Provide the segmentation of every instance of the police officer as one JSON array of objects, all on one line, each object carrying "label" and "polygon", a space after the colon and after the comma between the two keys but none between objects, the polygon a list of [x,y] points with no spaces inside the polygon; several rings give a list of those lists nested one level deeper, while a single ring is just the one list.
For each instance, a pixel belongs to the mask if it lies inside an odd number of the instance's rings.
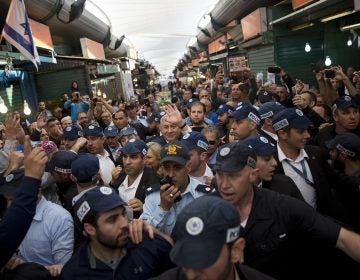
[{"label": "police officer", "polygon": [[189,176],[189,162],[190,158],[188,149],[177,140],[166,145],[161,152],[161,164],[167,177],[167,182],[165,182],[160,186],[148,188],[147,195],[143,208],[143,212],[140,218],[146,221],[153,226],[166,234],[170,234],[175,224],[178,213],[188,205],[193,200],[201,196],[213,192],[213,187],[202,185],[201,182]]},{"label": "police officer", "polygon": [[178,267],[170,270],[153,279],[200,279],[215,280],[222,279],[233,280],[240,279],[244,280],[249,279],[268,280],[273,279],[245,265],[241,264],[244,259],[243,252],[245,245],[245,241],[240,235],[240,217],[236,208],[222,199],[215,196],[204,196],[191,202],[179,215],[173,231],[172,237],[177,241],[170,254],[171,259]]},{"label": "police officer", "polygon": [[139,245],[132,243],[129,239],[129,224],[125,208],[125,204],[113,189],[105,186],[97,186],[85,192],[76,202],[74,206],[76,217],[76,221],[87,236],[87,241],[83,243],[63,268],[60,278],[65,280],[76,279],[147,279],[172,267],[172,265],[169,259],[169,252],[171,248],[171,244],[159,235],[155,235],[152,241],[146,234],[144,239]]},{"label": "police officer", "polygon": [[[302,279],[307,278],[318,279],[333,276],[332,269],[338,269],[338,273],[349,275],[341,267],[326,265],[326,269],[310,270],[321,265],[311,257],[318,248],[324,249],[334,247],[343,251],[356,261],[360,263],[360,235],[345,229],[331,219],[318,213],[311,207],[300,200],[265,189],[254,186],[258,175],[258,170],[256,166],[256,155],[253,149],[240,142],[235,142],[222,146],[219,152],[215,166],[218,189],[219,194],[227,201],[234,205],[240,212],[241,222],[244,229],[240,234],[246,239],[245,256],[245,263],[267,274],[280,279]],[[323,254],[324,260],[329,260]],[[316,242],[307,244],[311,240]]]}]

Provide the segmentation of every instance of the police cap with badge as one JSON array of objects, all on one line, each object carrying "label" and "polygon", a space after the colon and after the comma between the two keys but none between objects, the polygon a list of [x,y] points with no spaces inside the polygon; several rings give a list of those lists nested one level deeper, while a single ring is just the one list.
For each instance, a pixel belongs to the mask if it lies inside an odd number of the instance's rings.
[{"label": "police cap with badge", "polygon": [[122,154],[131,155],[137,154],[140,153],[144,156],[146,156],[148,148],[143,140],[137,139],[129,139],[128,141],[121,149]]},{"label": "police cap with badge", "polygon": [[88,127],[84,129],[83,133],[84,137],[92,136],[93,137],[102,137],[104,136],[103,129],[99,126],[93,125],[89,125]]},{"label": "police cap with badge", "polygon": [[254,122],[258,125],[260,124],[260,117],[258,112],[256,108],[254,108],[251,104],[245,103],[241,103],[230,115],[230,117],[236,120],[241,120],[247,118],[248,118]]},{"label": "police cap with badge", "polygon": [[53,154],[50,160],[47,164],[45,170],[48,172],[56,172],[68,174],[71,174],[71,165],[72,163],[78,155],[75,153],[71,151],[64,150],[60,150]]},{"label": "police cap with badge", "polygon": [[79,127],[75,125],[70,125],[72,126],[68,126],[63,129],[63,139],[72,140],[78,139],[79,137],[83,136],[83,132],[82,131]]},{"label": "police cap with badge", "polygon": [[88,153],[82,153],[77,156],[77,158],[72,161],[71,166],[71,172],[73,176],[74,179],[79,183],[86,183],[91,182],[95,180],[100,169],[100,167],[99,158],[95,155]]},{"label": "police cap with badge", "polygon": [[138,132],[132,127],[124,127],[122,130],[121,128],[120,135],[119,139],[121,140],[124,136],[133,135],[138,135]]},{"label": "police cap with badge", "polygon": [[353,97],[346,95],[345,95],[334,100],[332,104],[332,110],[333,112],[337,109],[343,110],[348,108],[350,107],[359,108],[359,105]]},{"label": "police cap with badge", "polygon": [[161,118],[166,114],[164,111],[156,111],[158,112],[153,112],[149,118],[147,119],[148,123],[157,122],[155,123],[160,123]]},{"label": "police cap with badge", "polygon": [[74,207],[73,205],[77,224],[83,225],[86,220],[86,218],[90,213],[95,214],[101,212],[107,212],[118,207],[122,206],[126,206],[126,204],[115,191],[115,190],[109,187],[103,186],[97,186],[93,188],[84,192],[80,198],[75,202]]},{"label": "police cap with badge", "polygon": [[267,102],[262,105],[259,109],[258,112],[260,115],[260,117],[262,120],[267,118],[271,118],[279,112],[287,108],[278,102],[274,101],[271,102]]},{"label": "police cap with badge", "polygon": [[182,136],[180,142],[185,148],[186,146],[189,151],[195,149],[200,149],[204,151],[207,151],[208,149],[208,141],[206,137],[202,134],[200,132],[192,131]]},{"label": "police cap with badge", "polygon": [[117,127],[115,126],[107,126],[104,130],[104,136],[108,138],[108,137],[113,138],[117,135],[119,131]]},{"label": "police cap with badge", "polygon": [[283,110],[276,114],[274,118],[273,119],[273,127],[275,131],[277,131],[287,127],[298,129],[306,129],[312,125],[311,121],[308,119],[300,109],[292,108],[288,108],[284,110]]},{"label": "police cap with badge", "polygon": [[228,114],[229,112],[229,114],[235,110],[235,108],[227,104],[223,104],[221,105],[220,105],[216,111],[216,114],[221,116],[222,115],[227,112]]},{"label": "police cap with badge", "polygon": [[264,157],[274,155],[276,151],[276,146],[271,143],[266,138],[262,136],[256,135],[257,136],[252,136],[247,138],[243,140],[243,143],[247,145],[254,150],[257,156],[262,156]]},{"label": "police cap with badge", "polygon": [[354,158],[360,158],[360,137],[354,133],[346,132],[347,133],[342,133],[338,135],[334,138],[326,143],[327,148],[332,149],[336,149],[349,157]]},{"label": "police cap with badge", "polygon": [[183,267],[197,269],[202,269],[212,266],[217,260],[224,245],[229,244],[240,238],[240,218],[238,210],[232,205],[219,197],[213,196],[202,196],[189,203],[180,213],[177,218],[176,223],[172,232],[172,236],[176,242],[170,253],[171,260],[179,267]]}]

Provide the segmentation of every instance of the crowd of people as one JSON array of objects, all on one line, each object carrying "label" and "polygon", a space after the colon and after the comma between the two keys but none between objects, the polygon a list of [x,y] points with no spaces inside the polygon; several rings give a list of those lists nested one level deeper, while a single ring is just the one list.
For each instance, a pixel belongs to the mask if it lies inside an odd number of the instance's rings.
[{"label": "crowd of people", "polygon": [[8,115],[1,127],[0,174],[0,257],[1,277],[7,279],[279,279],[357,279],[360,271],[360,73],[349,67],[345,74],[340,66],[314,71],[317,84],[312,86],[291,77],[278,66],[276,83],[257,80],[248,67],[240,75],[227,82],[220,69],[212,79],[185,84],[178,81],[172,87],[171,104],[162,107],[156,102],[157,90],[153,90],[146,96],[135,96],[125,102],[116,100],[110,101],[81,94],[76,82],[72,82],[72,89],[51,112],[42,100],[33,121],[25,118],[15,111]]}]

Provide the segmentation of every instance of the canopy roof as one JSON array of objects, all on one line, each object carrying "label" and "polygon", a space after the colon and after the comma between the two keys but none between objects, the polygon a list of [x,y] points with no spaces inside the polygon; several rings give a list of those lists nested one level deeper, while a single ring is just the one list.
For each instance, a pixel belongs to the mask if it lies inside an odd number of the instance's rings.
[{"label": "canopy roof", "polygon": [[117,36],[125,35],[134,45],[138,51],[139,57],[148,60],[157,70],[161,74],[170,76],[179,59],[187,52],[186,46],[190,39],[198,33],[197,27],[201,18],[205,13],[210,12],[218,0],[203,0],[199,1],[189,0],[117,0],[104,0],[100,1],[91,1],[100,7],[104,12],[110,21],[112,26],[112,33]]}]

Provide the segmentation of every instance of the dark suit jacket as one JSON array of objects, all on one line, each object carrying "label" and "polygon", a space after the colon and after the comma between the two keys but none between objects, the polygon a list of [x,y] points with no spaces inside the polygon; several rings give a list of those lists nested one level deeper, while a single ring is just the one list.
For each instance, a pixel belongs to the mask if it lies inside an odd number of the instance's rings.
[{"label": "dark suit jacket", "polygon": [[293,180],[289,177],[285,175],[281,174],[275,174],[272,179],[271,181],[263,181],[262,186],[264,188],[266,188],[270,190],[275,191],[282,194],[288,195],[300,200],[304,201],[304,199],[300,191],[297,187]]},{"label": "dark suit jacket", "polygon": [[[135,198],[137,198],[144,203],[145,201],[145,192],[148,187],[156,185],[159,185],[159,178],[155,171],[149,167],[145,167],[140,181],[135,194]],[[127,175],[124,171],[123,173],[121,173],[119,177],[111,186],[118,190],[118,188],[125,179]],[[141,213],[137,211],[134,211],[134,218],[138,218],[139,217]]]},{"label": "dark suit jacket", "polygon": [[[327,162],[327,157],[324,153],[321,148],[314,146],[308,145],[305,146],[305,150],[309,157],[307,160],[312,176],[314,180],[314,187],[316,191],[317,201],[317,209],[320,213],[325,214],[340,220],[344,220],[344,212],[341,206],[335,199],[332,193],[332,183],[327,179],[332,177],[328,175],[331,171],[331,170]],[[282,165],[278,160],[278,155],[276,155],[276,159],[278,163],[277,169],[275,171],[276,174],[285,174]]]}]

